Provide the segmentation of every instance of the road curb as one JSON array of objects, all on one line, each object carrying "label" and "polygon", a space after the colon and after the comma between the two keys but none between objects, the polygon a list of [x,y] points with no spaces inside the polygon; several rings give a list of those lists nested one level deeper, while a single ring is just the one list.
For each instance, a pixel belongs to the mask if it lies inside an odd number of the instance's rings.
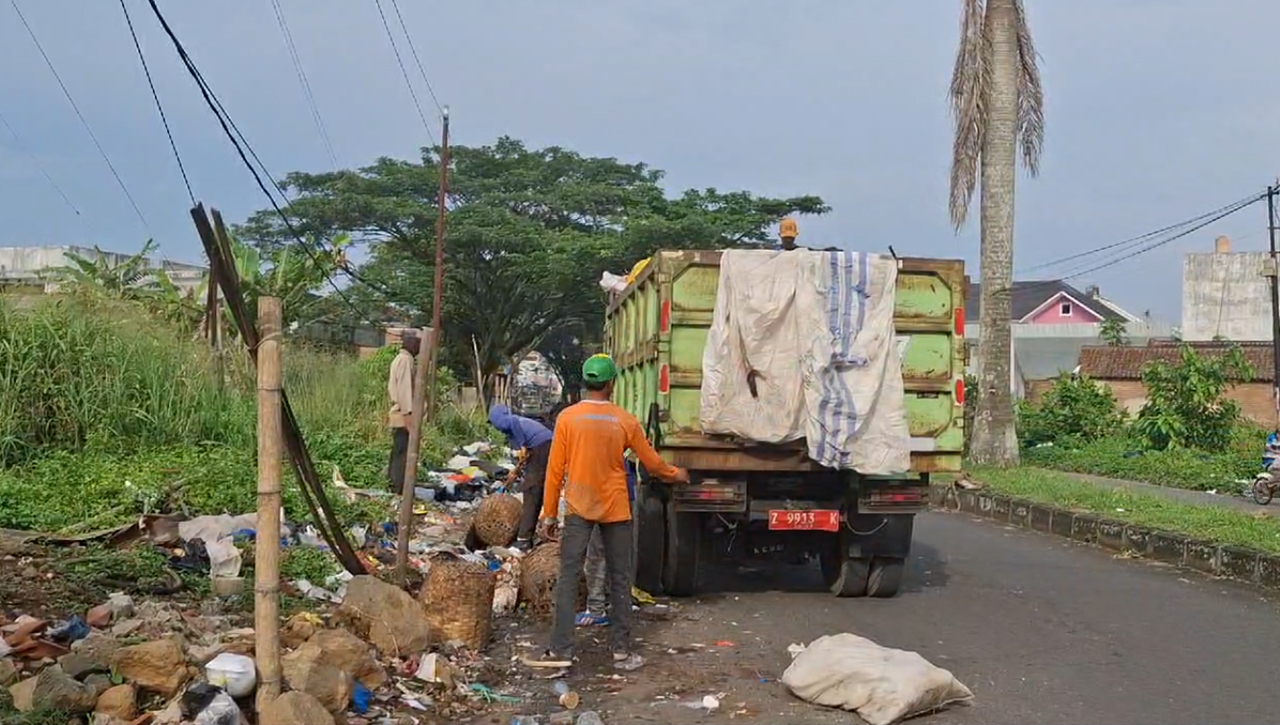
[{"label": "road curb", "polygon": [[1270,588],[1280,589],[1280,557],[1239,546],[1222,545],[1176,533],[1125,523],[1095,514],[1074,512],[1069,509],[979,490],[970,490],[938,485],[930,488],[930,501],[934,508],[963,512],[1032,530],[1099,546],[1105,549],[1139,556],[1212,575],[1235,579]]}]

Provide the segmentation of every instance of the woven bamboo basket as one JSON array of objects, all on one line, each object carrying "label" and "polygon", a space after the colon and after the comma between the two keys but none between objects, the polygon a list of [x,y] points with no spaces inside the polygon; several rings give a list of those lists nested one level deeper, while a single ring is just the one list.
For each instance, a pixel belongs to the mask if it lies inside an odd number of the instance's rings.
[{"label": "woven bamboo basket", "polygon": [[[520,580],[519,601],[526,604],[530,613],[539,619],[550,619],[554,610],[554,593],[560,571],[560,546],[558,542],[551,542],[539,546],[523,558],[520,565]],[[586,577],[580,575],[576,610],[580,611],[585,608],[587,594]]]},{"label": "woven bamboo basket", "polygon": [[495,494],[486,498],[480,503],[473,520],[474,529],[479,540],[487,546],[508,546],[516,539],[522,511],[522,502],[510,494]]},{"label": "woven bamboo basket", "polygon": [[420,596],[431,631],[433,641],[440,643],[456,640],[473,650],[480,651],[487,645],[491,633],[495,578],[485,565],[448,556],[433,558]]}]

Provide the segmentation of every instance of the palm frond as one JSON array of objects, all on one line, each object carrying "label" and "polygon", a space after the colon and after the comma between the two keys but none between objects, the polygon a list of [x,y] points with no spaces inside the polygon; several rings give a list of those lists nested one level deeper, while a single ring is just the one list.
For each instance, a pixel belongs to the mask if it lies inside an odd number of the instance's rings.
[{"label": "palm frond", "polygon": [[1014,4],[1017,17],[1017,31],[1019,58],[1018,99],[1018,135],[1024,164],[1032,176],[1037,175],[1043,147],[1044,127],[1044,95],[1038,63],[1041,58],[1035,49],[1023,1],[1015,0]]},{"label": "palm frond", "polygon": [[986,127],[986,93],[989,82],[989,41],[984,31],[985,0],[962,0],[960,40],[949,90],[949,97],[955,128],[950,184],[950,219],[957,232],[965,223],[969,206],[978,182],[982,148]]}]

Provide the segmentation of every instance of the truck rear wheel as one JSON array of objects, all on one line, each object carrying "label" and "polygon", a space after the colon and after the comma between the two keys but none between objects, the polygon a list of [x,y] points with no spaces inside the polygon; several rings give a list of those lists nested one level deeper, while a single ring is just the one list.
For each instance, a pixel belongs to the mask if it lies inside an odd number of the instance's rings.
[{"label": "truck rear wheel", "polygon": [[879,598],[891,598],[897,594],[901,586],[905,569],[905,559],[893,557],[877,557],[872,562],[867,583],[867,594],[872,597]]},{"label": "truck rear wheel", "polygon": [[[831,576],[828,586],[830,591],[840,598],[861,597],[868,595],[868,586],[872,565],[871,559],[865,558],[854,558],[846,556],[841,557],[838,566],[831,571]],[[829,576],[824,567],[824,578]]]},{"label": "truck rear wheel", "polygon": [[685,597],[692,595],[696,588],[698,571],[702,548],[702,530],[700,516],[695,513],[677,512],[673,503],[667,503],[665,512],[666,530],[665,555],[662,568],[663,590],[668,596]]},{"label": "truck rear wheel", "polygon": [[643,590],[651,593],[663,591],[663,568],[665,557],[666,538],[663,502],[657,496],[644,493],[645,488],[637,495],[635,530],[636,562],[635,585]]}]

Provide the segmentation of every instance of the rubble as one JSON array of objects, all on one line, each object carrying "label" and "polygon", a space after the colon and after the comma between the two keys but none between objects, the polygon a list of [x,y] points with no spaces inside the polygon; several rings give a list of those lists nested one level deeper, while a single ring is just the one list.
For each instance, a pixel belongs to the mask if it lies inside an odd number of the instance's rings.
[{"label": "rubble", "polygon": [[95,720],[116,721],[130,722],[138,717],[137,690],[132,684],[123,684],[109,688],[99,696],[94,710]]},{"label": "rubble", "polygon": [[304,692],[312,696],[328,711],[336,715],[346,711],[354,690],[354,678],[349,672],[325,661],[323,651],[316,649],[298,651],[282,660],[282,672],[285,682],[292,690]]},{"label": "rubble", "polygon": [[425,611],[408,592],[371,576],[356,576],[348,586],[346,595],[338,611],[339,618],[352,622],[357,632],[367,633],[369,642],[384,656],[399,657],[419,654],[427,649],[430,643],[430,626]]},{"label": "rubble", "polygon": [[335,725],[335,719],[314,696],[299,691],[291,691],[283,694],[267,705],[259,714],[259,725]]},{"label": "rubble", "polygon": [[19,682],[9,688],[16,709],[23,712],[39,709],[60,711],[68,713],[82,713],[92,711],[98,695],[93,689],[65,674],[58,667],[47,667],[35,676]]},{"label": "rubble", "polygon": [[299,648],[285,657],[309,657],[321,655],[330,663],[348,672],[358,681],[370,689],[379,689],[389,680],[385,669],[374,657],[369,644],[342,628],[319,630]]},{"label": "rubble", "polygon": [[172,639],[162,639],[119,649],[114,664],[114,670],[122,677],[143,689],[155,692],[167,698],[173,697],[189,677],[186,657],[182,645]]}]

